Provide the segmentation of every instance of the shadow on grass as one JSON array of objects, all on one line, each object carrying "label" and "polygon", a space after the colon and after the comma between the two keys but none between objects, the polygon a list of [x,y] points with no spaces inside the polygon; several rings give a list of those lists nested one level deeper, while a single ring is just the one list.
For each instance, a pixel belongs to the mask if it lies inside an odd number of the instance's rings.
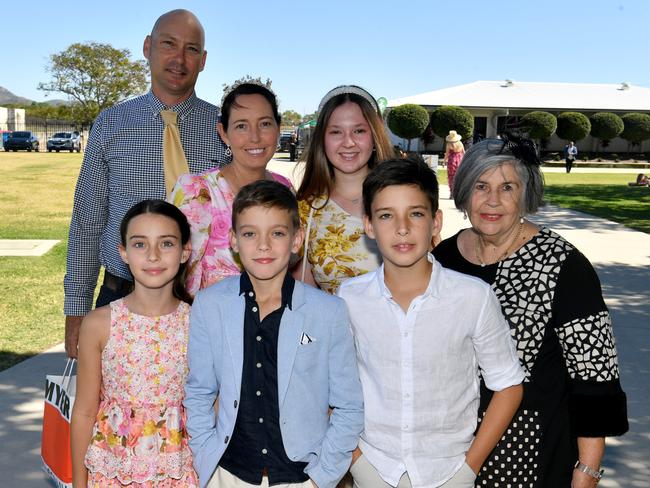
[{"label": "shadow on grass", "polygon": [[38,353],[17,353],[13,351],[0,350],[0,371],[3,371],[23,361],[32,357]]},{"label": "shadow on grass", "polygon": [[620,223],[626,226],[650,234],[650,222],[648,218],[650,214],[650,190],[646,187],[630,187],[619,185],[583,185],[548,185],[545,190],[545,196],[550,203],[563,207],[587,213]]}]

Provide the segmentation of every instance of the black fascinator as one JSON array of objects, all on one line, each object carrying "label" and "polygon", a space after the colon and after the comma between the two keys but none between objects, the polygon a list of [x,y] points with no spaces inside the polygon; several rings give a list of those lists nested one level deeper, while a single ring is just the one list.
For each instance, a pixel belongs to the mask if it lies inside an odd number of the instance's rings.
[{"label": "black fascinator", "polygon": [[502,136],[503,146],[499,152],[500,154],[506,151],[512,153],[513,156],[527,165],[534,165],[539,167],[541,165],[541,161],[539,158],[536,144],[531,139],[525,138],[512,134],[503,134]]}]

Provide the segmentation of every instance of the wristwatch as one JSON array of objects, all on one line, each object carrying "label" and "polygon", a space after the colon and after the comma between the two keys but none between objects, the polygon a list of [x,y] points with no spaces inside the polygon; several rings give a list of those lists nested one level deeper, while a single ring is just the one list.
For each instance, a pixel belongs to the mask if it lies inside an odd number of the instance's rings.
[{"label": "wristwatch", "polygon": [[604,469],[596,470],[583,463],[578,460],[574,466],[575,469],[588,475],[596,479],[596,480],[600,480],[604,473]]}]

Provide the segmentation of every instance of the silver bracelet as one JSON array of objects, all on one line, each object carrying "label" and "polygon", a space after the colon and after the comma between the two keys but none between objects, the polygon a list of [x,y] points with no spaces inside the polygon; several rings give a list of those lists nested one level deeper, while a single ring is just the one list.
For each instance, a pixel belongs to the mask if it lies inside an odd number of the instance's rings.
[{"label": "silver bracelet", "polygon": [[595,470],[589,466],[583,463],[578,460],[574,466],[575,469],[588,475],[596,479],[596,480],[600,480],[604,473],[604,469]]}]

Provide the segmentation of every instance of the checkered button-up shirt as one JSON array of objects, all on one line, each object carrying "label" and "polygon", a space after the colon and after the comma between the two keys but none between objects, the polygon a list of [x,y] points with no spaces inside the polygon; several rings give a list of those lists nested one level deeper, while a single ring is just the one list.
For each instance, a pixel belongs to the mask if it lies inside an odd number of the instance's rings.
[{"label": "checkered button-up shirt", "polygon": [[[64,314],[69,315],[84,315],[90,311],[100,265],[112,274],[123,278],[132,279],[127,267],[122,261],[118,251],[120,223],[128,208],[145,199],[154,198],[164,199],[166,195],[163,170],[162,140],[164,124],[159,111],[169,109],[150,91],[145,95],[123,102],[101,112],[91,131],[75,192],[73,210],[69,234],[66,276],[64,280],[65,297]],[[219,118],[218,108],[198,98],[193,94],[190,98],[171,109],[178,113],[178,125],[182,144],[192,173],[198,173],[229,162],[225,156],[225,145],[218,135],[216,128]]]}]

